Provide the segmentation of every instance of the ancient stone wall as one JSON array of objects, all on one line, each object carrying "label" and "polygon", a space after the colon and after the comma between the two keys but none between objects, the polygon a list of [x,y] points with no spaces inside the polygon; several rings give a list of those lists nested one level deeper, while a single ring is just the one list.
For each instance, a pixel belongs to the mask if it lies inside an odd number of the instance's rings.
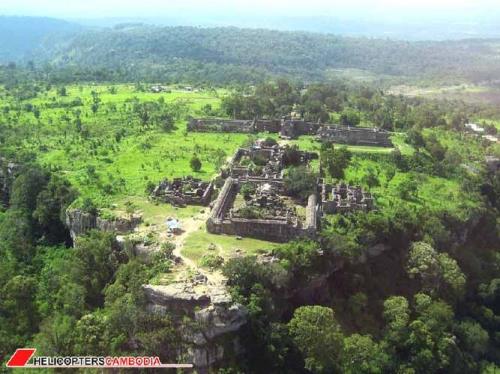
[{"label": "ancient stone wall", "polygon": [[251,133],[255,132],[255,128],[254,121],[250,120],[238,120],[216,119],[191,119],[187,127],[188,131],[195,132],[215,132],[238,133]]},{"label": "ancient stone wall", "polygon": [[317,200],[317,196],[314,194],[310,196],[309,195],[306,211],[305,229],[311,231],[316,232],[318,228],[319,214],[319,208]]},{"label": "ancient stone wall", "polygon": [[325,125],[318,131],[317,138],[320,141],[327,141],[344,144],[355,145],[377,146],[388,147],[392,147],[393,145],[390,139],[391,133],[386,131],[374,128],[366,128],[348,127],[336,125]]},{"label": "ancient stone wall", "polygon": [[309,122],[301,120],[282,120],[280,132],[280,136],[284,138],[289,138],[293,139],[303,135],[315,135],[319,130],[321,125],[319,123]]},{"label": "ancient stone wall", "polygon": [[220,226],[223,220],[226,213],[232,205],[236,196],[237,192],[238,185],[236,180],[230,177],[229,176],[226,180],[224,185],[213,207],[209,218],[207,222],[207,231],[214,233],[220,234],[223,232],[219,232],[218,226]]},{"label": "ancient stone wall", "polygon": [[281,127],[281,120],[256,120],[255,123],[255,130],[258,132],[264,132],[277,133],[280,131]]},{"label": "ancient stone wall", "polygon": [[303,135],[317,135],[318,141],[327,141],[344,144],[373,146],[392,147],[393,145],[390,139],[390,132],[376,128],[349,127],[330,124],[323,125],[316,122],[309,122],[302,120],[289,119],[275,120],[238,120],[216,119],[192,119],[188,124],[188,130],[198,132],[222,132],[251,133],[264,132],[279,133],[281,137],[293,139]]}]

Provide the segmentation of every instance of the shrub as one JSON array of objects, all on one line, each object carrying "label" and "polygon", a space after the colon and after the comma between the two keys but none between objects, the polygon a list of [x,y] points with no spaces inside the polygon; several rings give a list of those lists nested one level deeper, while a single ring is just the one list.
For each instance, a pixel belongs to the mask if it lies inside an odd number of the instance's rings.
[{"label": "shrub", "polygon": [[207,267],[213,270],[221,268],[224,263],[224,259],[221,256],[213,254],[205,254],[200,260],[200,265],[204,267]]},{"label": "shrub", "polygon": [[195,155],[194,155],[190,161],[190,165],[191,169],[195,172],[199,172],[201,170],[202,164],[200,159]]}]

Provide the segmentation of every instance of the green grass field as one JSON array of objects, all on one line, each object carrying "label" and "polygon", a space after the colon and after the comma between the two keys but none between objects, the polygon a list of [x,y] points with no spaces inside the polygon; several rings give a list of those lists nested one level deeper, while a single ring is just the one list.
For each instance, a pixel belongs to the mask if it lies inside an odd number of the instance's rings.
[{"label": "green grass field", "polygon": [[[339,144],[336,146],[344,146],[353,153],[364,153],[387,154],[391,153],[394,149],[389,147],[362,146],[352,145],[345,145]],[[304,150],[311,151],[319,152],[321,147],[320,143],[316,141],[314,136],[302,136],[298,139],[289,141],[289,144],[298,145],[300,149]],[[402,154],[412,154],[414,150],[411,146],[405,143],[405,138],[404,134],[395,134],[391,138],[395,146],[400,150]]]},{"label": "green grass field", "polygon": [[[156,183],[165,178],[189,175],[209,180],[217,173],[218,160],[228,157],[249,138],[243,134],[218,134],[186,133],[187,116],[202,116],[200,109],[209,103],[216,111],[220,104],[220,97],[225,91],[213,91],[190,92],[179,90],[158,94],[137,91],[131,85],[116,85],[111,88],[107,86],[71,86],[66,88],[66,96],[61,96],[53,89],[33,99],[18,102],[0,95],[0,106],[10,108],[0,113],[0,121],[17,123],[16,132],[22,133],[16,138],[24,140],[19,144],[9,144],[12,150],[21,150],[35,154],[40,163],[58,171],[72,182],[80,192],[82,197],[91,197],[100,207],[107,207],[130,196],[143,197],[148,182]],[[157,102],[162,101],[179,115],[174,130],[167,132],[157,128],[143,128],[131,110],[136,103],[146,101]],[[191,170],[190,160],[196,154],[202,161],[202,169],[196,173]],[[92,110],[92,92],[98,92],[100,102],[96,114]],[[81,105],[66,107],[62,106],[80,99]],[[30,106],[36,107],[39,115],[37,119]],[[81,130],[77,130],[76,119],[81,119]]]},{"label": "green grass field", "polygon": [[[221,256],[226,260],[235,256],[244,254],[253,255],[266,252],[280,245],[264,241],[250,238],[244,238],[238,241],[235,237],[224,235],[218,235],[207,233],[204,227],[202,229],[189,235],[186,239],[182,254],[194,261],[199,262],[203,255],[212,254]],[[217,247],[213,250],[208,249],[213,244]]]},{"label": "green grass field", "polygon": [[[418,208],[424,208],[429,211],[445,211],[452,216],[457,218],[466,217],[470,209],[476,206],[475,197],[464,193],[461,188],[460,181],[454,178],[447,178],[418,174],[407,173],[395,170],[389,163],[362,158],[358,155],[354,157],[350,165],[346,171],[345,180],[354,185],[360,185],[371,192],[375,197],[377,208],[382,210],[399,204],[412,205]],[[414,178],[411,183],[415,188],[412,199],[402,199],[400,185],[409,177]],[[371,182],[370,176],[376,176],[377,183]]]}]

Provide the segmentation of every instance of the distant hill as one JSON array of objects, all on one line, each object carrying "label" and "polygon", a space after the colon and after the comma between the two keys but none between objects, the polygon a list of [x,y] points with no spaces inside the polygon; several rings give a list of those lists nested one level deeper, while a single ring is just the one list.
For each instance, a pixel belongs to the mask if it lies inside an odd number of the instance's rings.
[{"label": "distant hill", "polygon": [[459,78],[469,80],[488,80],[499,76],[500,40],[468,40],[437,42],[412,42],[381,39],[342,37],[331,35],[302,32],[288,32],[257,29],[177,27],[129,26],[80,33],[54,54],[53,61],[60,66],[96,67],[119,70],[127,76],[135,78],[197,78],[215,81],[236,79],[250,80],[268,75],[282,75],[308,80],[325,80],[334,69],[360,69],[379,75],[440,79],[447,78]]},{"label": "distant hill", "polygon": [[130,23],[108,28],[85,28],[67,22],[49,19],[11,18],[0,18],[0,61],[8,61],[12,59],[32,58],[39,62],[49,62],[55,70],[65,70],[64,79],[130,81],[162,81],[226,83],[231,82],[254,82],[275,76],[281,76],[308,81],[321,81],[353,71],[369,76],[404,81],[417,79],[458,83],[462,81],[485,81],[497,79],[500,75],[500,40],[487,39],[415,42],[359,37],[344,37],[306,32],[294,32],[228,27],[207,28],[189,27],[161,27]]},{"label": "distant hill", "polygon": [[[78,32],[83,30],[83,26],[61,20],[50,18],[0,16],[0,62],[5,62],[16,61],[35,58],[33,54],[48,38],[54,38],[61,40]],[[41,53],[38,49],[37,53]]]}]

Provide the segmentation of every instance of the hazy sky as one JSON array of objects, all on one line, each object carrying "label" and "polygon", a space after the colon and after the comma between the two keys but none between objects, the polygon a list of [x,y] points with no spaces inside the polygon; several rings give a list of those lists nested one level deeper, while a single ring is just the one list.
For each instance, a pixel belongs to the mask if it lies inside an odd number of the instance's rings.
[{"label": "hazy sky", "polygon": [[234,14],[296,16],[344,16],[365,18],[372,16],[391,18],[404,18],[413,19],[418,17],[443,18],[452,19],[456,17],[463,19],[500,14],[500,0],[340,0],[309,0],[305,1],[281,0],[127,0],[0,0],[0,14],[35,15],[66,17],[165,17],[190,14],[189,12],[222,16]]}]

